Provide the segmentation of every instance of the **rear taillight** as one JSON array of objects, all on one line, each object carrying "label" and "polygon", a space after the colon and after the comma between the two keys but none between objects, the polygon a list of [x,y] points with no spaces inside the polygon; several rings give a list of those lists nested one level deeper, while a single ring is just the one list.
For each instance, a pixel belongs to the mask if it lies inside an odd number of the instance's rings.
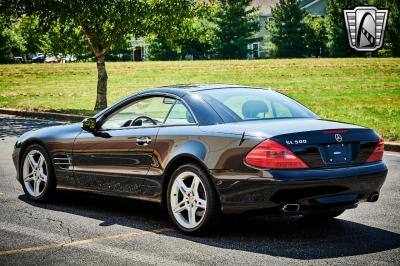
[{"label": "rear taillight", "polygon": [[384,149],[384,142],[380,137],[377,145],[372,153],[371,153],[366,162],[370,162],[381,161],[383,157]]},{"label": "rear taillight", "polygon": [[291,151],[287,148],[276,142],[272,140],[266,140],[261,143],[251,150],[246,156],[245,161],[248,165],[253,166],[258,168],[279,169],[288,169],[305,168],[309,167]]}]

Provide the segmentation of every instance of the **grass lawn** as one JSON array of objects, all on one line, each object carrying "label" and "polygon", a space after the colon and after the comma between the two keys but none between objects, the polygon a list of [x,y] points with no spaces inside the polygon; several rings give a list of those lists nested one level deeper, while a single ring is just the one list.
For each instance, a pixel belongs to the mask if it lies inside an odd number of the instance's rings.
[{"label": "grass lawn", "polygon": [[[109,81],[108,99],[110,104],[140,89],[164,85],[191,83],[219,83],[238,84],[273,88],[294,98],[306,105],[323,118],[350,122],[374,128],[387,140],[400,140],[400,59],[368,59],[353,58],[349,59],[298,59],[239,61],[211,61],[143,62],[107,63]],[[49,110],[61,112],[90,114],[93,108],[96,94],[97,73],[95,63],[70,64],[0,65],[0,107],[5,107],[22,109]]]}]

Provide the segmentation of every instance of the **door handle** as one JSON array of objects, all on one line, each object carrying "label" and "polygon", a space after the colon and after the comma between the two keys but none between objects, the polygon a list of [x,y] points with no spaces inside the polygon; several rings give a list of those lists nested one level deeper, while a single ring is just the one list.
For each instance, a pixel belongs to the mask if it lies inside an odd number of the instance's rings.
[{"label": "door handle", "polygon": [[150,144],[151,142],[151,138],[149,137],[138,137],[136,140],[136,144],[142,146],[146,146]]}]

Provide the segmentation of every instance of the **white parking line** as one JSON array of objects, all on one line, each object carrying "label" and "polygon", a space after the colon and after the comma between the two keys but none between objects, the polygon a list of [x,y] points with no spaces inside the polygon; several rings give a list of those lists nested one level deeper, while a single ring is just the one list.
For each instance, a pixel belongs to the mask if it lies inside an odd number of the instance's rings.
[{"label": "white parking line", "polygon": [[6,255],[23,253],[35,251],[40,251],[58,248],[77,246],[85,244],[88,244],[100,241],[111,240],[122,238],[133,237],[138,237],[147,235],[152,234],[156,234],[172,230],[171,228],[161,228],[159,229],[151,230],[149,231],[133,232],[113,235],[97,237],[81,240],[69,242],[55,243],[50,244],[46,245],[36,246],[24,248],[8,250],[4,250],[0,251],[0,255]]},{"label": "white parking line", "polygon": [[95,250],[100,249],[108,249],[112,252],[113,247],[104,247],[101,245],[95,244],[96,242],[126,238],[139,237],[148,235],[153,234],[157,234],[174,230],[171,228],[163,228],[145,231],[139,231],[123,233],[119,234],[102,236],[86,239],[69,242],[70,238],[62,235],[46,232],[36,229],[16,224],[4,222],[0,222],[0,226],[1,230],[10,232],[14,232],[49,241],[56,241],[59,243],[52,243],[43,245],[21,248],[6,250],[0,250],[0,256],[5,255],[17,254],[30,252],[37,251],[42,251],[52,249],[68,247],[77,247],[90,248]]}]

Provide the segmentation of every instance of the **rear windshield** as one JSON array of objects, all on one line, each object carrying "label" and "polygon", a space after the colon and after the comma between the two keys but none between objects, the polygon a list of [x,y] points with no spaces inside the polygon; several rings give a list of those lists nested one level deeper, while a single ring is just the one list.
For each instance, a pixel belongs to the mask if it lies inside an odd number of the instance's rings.
[{"label": "rear windshield", "polygon": [[260,120],[296,118],[318,118],[318,116],[300,104],[288,97],[274,91],[262,89],[244,88],[227,88],[225,89],[215,89],[199,91],[198,92],[224,120],[226,122],[233,122],[253,120]]}]

